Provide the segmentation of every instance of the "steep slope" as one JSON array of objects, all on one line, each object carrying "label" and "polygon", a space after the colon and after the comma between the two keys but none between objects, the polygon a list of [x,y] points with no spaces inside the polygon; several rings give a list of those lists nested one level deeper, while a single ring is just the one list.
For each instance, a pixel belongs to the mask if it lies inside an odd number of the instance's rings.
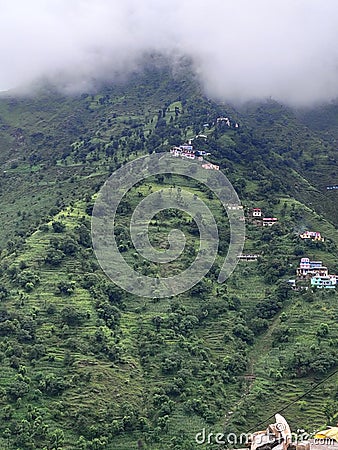
[{"label": "steep slope", "polygon": [[[292,111],[270,102],[240,110],[205,99],[195,84],[171,75],[163,68],[134,75],[129,83],[105,87],[100,92],[67,99],[52,91],[30,99],[5,98],[0,101],[2,130],[1,151],[4,172],[1,185],[2,219],[1,290],[0,328],[2,447],[10,449],[128,449],[132,448],[169,449],[219,448],[196,444],[194,436],[204,428],[212,432],[245,432],[268,423],[269,416],[282,409],[294,429],[305,427],[308,431],[334,421],[337,411],[337,292],[291,291],[285,280],[293,278],[301,256],[324,260],[332,273],[338,272],[335,192],[328,195],[323,188],[327,180],[327,158],[334,156],[334,148],[322,143],[320,136],[301,125]],[[90,219],[95,194],[109,174],[124,162],[149,152],[165,150],[201,133],[208,137],[194,141],[211,153],[210,161],[220,165],[239,193],[248,218],[252,207],[261,207],[266,217],[279,217],[279,224],[265,228],[248,219],[245,252],[262,255],[257,262],[240,262],[232,276],[221,286],[215,280],[227,250],[228,222],[222,205],[208,192],[184,179],[161,178],[148,180],[130,192],[118,219],[119,239],[126,259],[141,271],[156,277],[164,269],[138,259],[130,242],[128,225],[133,207],[147,193],[160,191],[165,185],[177,190],[177,183],[207,202],[222,232],[219,254],[212,271],[197,286],[176,298],[145,300],[120,291],[102,272],[91,248]],[[188,266],[196,246],[196,229],[185,215],[172,212],[155,217],[149,232],[156,245],[161,246],[171,228],[181,228],[187,237],[187,250],[179,264]],[[302,242],[297,235],[306,229],[319,230],[325,238],[325,243]],[[229,117],[238,127],[216,122],[217,117]],[[308,164],[314,157],[318,168]]]}]

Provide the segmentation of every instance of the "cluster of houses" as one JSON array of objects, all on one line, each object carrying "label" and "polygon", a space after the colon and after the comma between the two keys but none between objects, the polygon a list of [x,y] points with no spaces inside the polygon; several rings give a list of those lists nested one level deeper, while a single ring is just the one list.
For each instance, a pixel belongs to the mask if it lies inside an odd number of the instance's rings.
[{"label": "cluster of houses", "polygon": [[[188,140],[187,143],[177,146],[173,146],[170,150],[170,154],[175,157],[178,157],[186,159],[203,161],[205,156],[209,156],[211,154],[201,150],[195,150],[192,142],[195,139],[207,139],[207,135],[199,133],[195,137]],[[232,122],[228,117],[218,117],[216,120],[216,124],[224,123],[230,128],[234,128],[238,129],[240,125],[236,122]],[[202,164],[202,168],[209,170],[219,170],[220,168],[218,165],[206,162]],[[210,128],[210,123],[206,123],[202,126],[205,128]],[[214,125],[215,121],[211,124]]]},{"label": "cluster of houses", "polygon": [[258,224],[263,226],[264,227],[268,227],[272,226],[278,222],[278,218],[272,217],[264,217],[263,214],[262,210],[259,208],[253,208],[251,212],[252,219],[258,223]]},{"label": "cluster of houses", "polygon": [[204,129],[209,129],[214,126],[217,125],[224,124],[229,128],[237,129],[240,127],[239,123],[236,122],[231,120],[229,117],[221,116],[215,119],[217,120],[210,123],[204,123],[203,126]]},{"label": "cluster of houses", "polygon": [[203,161],[203,155],[200,154],[196,152],[191,144],[184,144],[179,146],[175,146],[170,149],[170,154],[174,156],[174,157],[178,157],[195,160],[196,159]]},{"label": "cluster of houses", "polygon": [[[197,160],[203,162],[205,156],[209,156],[211,154],[202,150],[195,150],[191,142],[185,144],[178,146],[173,146],[170,150],[170,154],[175,157],[179,157],[184,159]],[[209,170],[219,170],[219,166],[205,161],[202,165],[202,168]]]},{"label": "cluster of houses", "polygon": [[[301,258],[299,266],[296,271],[297,278],[287,281],[292,287],[292,289],[297,290],[301,288],[307,289],[307,286],[300,285],[302,281],[310,281],[311,287],[330,289],[336,289],[338,275],[330,275],[327,267],[322,265],[322,261],[312,261],[308,258]],[[187,141],[189,142],[179,146],[175,146],[170,149],[170,154],[175,157],[201,161],[203,169],[210,170],[219,170],[219,166],[204,160],[204,157],[211,154],[201,150],[196,150],[192,144],[192,140]],[[265,217],[261,208],[254,207],[251,211],[251,220],[255,223],[264,227],[270,227],[278,223],[278,218],[274,217]],[[319,231],[305,231],[298,236],[305,241],[310,241],[325,242]],[[239,261],[253,262],[259,260],[260,254],[242,254],[237,257]],[[231,127],[232,125],[228,117],[219,117],[216,123],[225,122],[227,126]],[[243,208],[242,206],[234,205],[234,209]],[[338,189],[338,186],[332,186],[331,189]],[[238,124],[233,125],[238,129]],[[228,205],[230,210],[233,205]],[[207,137],[205,136],[196,136],[199,137]]]},{"label": "cluster of houses", "polygon": [[299,237],[304,240],[308,240],[315,241],[324,242],[324,238],[322,237],[320,232],[314,231],[305,231],[305,232],[300,234]]},{"label": "cluster of houses", "polygon": [[233,125],[232,123],[228,117],[218,117],[216,121],[217,124],[224,123],[230,128],[232,127],[237,128],[239,128],[239,124],[235,122]]},{"label": "cluster of houses", "polygon": [[[274,224],[278,222],[278,218],[268,217],[263,217],[263,213],[261,209],[262,208],[252,208],[251,211],[251,218],[253,222],[264,227],[270,227],[274,225]],[[237,257],[239,261],[252,262],[258,261],[261,255],[257,254],[242,254],[237,256]],[[240,220],[245,220],[244,216],[243,218],[240,218]]]},{"label": "cluster of houses", "polygon": [[[328,268],[322,264],[322,261],[312,261],[308,258],[302,258],[296,271],[297,279],[288,280],[294,290],[299,290],[299,283],[304,280],[310,281],[311,287],[330,289],[335,289],[337,282],[338,276],[329,274]],[[254,222],[264,226],[272,226],[279,221],[278,219],[273,217],[263,217],[263,211],[259,208],[253,208],[251,211],[251,217]],[[324,239],[319,231],[305,231],[298,236],[304,240],[308,240],[320,242],[324,242]],[[256,261],[260,255],[241,255],[237,258],[241,260],[250,261]]]},{"label": "cluster of houses", "polygon": [[298,268],[297,269],[297,277],[300,279],[307,279],[312,277],[313,276],[327,276],[328,274],[328,269],[327,267],[322,265],[322,261],[311,261],[309,258],[305,257],[301,259],[300,264]]},{"label": "cluster of houses", "polygon": [[301,258],[300,264],[296,270],[297,280],[288,280],[293,289],[298,289],[297,285],[297,281],[310,280],[311,287],[330,289],[335,289],[337,284],[337,280],[338,276],[336,275],[329,274],[329,271],[327,267],[323,265],[322,261],[311,261],[308,257]]}]

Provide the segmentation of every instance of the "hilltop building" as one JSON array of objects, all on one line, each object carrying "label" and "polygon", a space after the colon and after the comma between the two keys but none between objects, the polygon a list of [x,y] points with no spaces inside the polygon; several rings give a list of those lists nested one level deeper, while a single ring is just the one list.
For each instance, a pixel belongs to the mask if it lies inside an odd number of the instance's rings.
[{"label": "hilltop building", "polygon": [[270,227],[277,223],[278,222],[278,218],[274,217],[264,217],[264,214],[261,208],[255,207],[253,207],[250,211],[250,217],[253,223],[257,225],[266,227]]},{"label": "hilltop building", "polygon": [[255,254],[240,254],[242,255],[238,255],[238,259],[241,260],[249,262],[252,262],[257,261],[260,256],[261,255]]},{"label": "hilltop building", "polygon": [[208,163],[204,163],[203,165],[202,163],[202,168],[209,170],[219,170],[219,166],[214,164]]},{"label": "hilltop building", "polygon": [[229,118],[227,117],[221,117],[217,118],[217,123],[224,122],[225,122],[228,127],[231,127],[231,123]]},{"label": "hilltop building", "polygon": [[272,226],[278,222],[278,218],[263,218],[263,227]]},{"label": "hilltop building", "polygon": [[[179,146],[173,146],[170,150],[170,154],[175,157],[177,157],[194,160],[204,161],[204,157],[211,154],[203,150],[195,150],[193,146],[190,142],[188,144],[184,144]],[[219,170],[220,166],[207,162],[202,164],[202,168],[209,170]]]},{"label": "hilltop building", "polygon": [[303,232],[305,233],[300,234],[300,236],[299,237],[304,240],[308,240],[319,241],[324,242],[324,238],[322,237],[320,232],[308,231]]},{"label": "hilltop building", "polygon": [[180,146],[181,150],[184,151],[189,151],[187,152],[193,151],[193,144],[192,146],[190,142],[189,144],[184,144]]},{"label": "hilltop building", "polygon": [[329,289],[335,289],[337,284],[337,276],[335,275],[329,275],[325,276],[315,276],[311,278],[311,286],[313,287]]},{"label": "hilltop building", "polygon": [[243,210],[243,206],[241,205],[228,203],[227,205],[226,203],[226,208],[230,210]]},{"label": "hilltop building", "polygon": [[328,268],[322,265],[322,261],[312,261],[311,262],[309,258],[302,258],[299,266],[297,269],[297,277],[301,279],[306,279],[314,277],[326,277],[329,275],[328,272]]},{"label": "hilltop building", "polygon": [[170,149],[170,153],[175,157],[179,157],[189,159],[195,160],[196,159],[202,161],[203,161],[203,156],[198,152],[194,151],[192,146],[185,144],[185,145],[178,146],[180,147],[175,146]]},{"label": "hilltop building", "polygon": [[208,156],[211,154],[203,150],[196,150],[195,152],[196,156]]},{"label": "hilltop building", "polygon": [[252,217],[255,218],[262,218],[262,210],[259,208],[253,208],[252,211]]},{"label": "hilltop building", "polygon": [[240,127],[239,123],[235,122],[231,122],[231,120],[227,117],[219,117],[216,119],[216,123],[218,124],[220,123],[224,123],[230,128],[232,127],[238,129]]},{"label": "hilltop building", "polygon": [[298,280],[304,279],[306,280],[310,279],[311,287],[330,289],[335,289],[337,284],[337,275],[330,275],[327,267],[323,266],[321,261],[312,261],[308,258],[302,258],[299,266],[297,269],[297,274]]}]

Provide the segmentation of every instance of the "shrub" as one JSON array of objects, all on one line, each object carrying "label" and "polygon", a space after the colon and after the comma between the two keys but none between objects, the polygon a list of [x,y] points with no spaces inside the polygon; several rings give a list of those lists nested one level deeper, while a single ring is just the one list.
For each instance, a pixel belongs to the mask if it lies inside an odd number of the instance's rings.
[{"label": "shrub", "polygon": [[63,233],[65,231],[66,227],[67,226],[63,223],[59,221],[53,221],[52,224],[53,231],[56,233]]},{"label": "shrub", "polygon": [[68,296],[74,293],[76,284],[75,283],[74,281],[61,281],[57,284],[57,288],[60,294],[62,295],[66,295]]},{"label": "shrub", "polygon": [[67,306],[62,309],[60,314],[62,322],[70,326],[75,326],[81,324],[84,318],[84,315],[73,307],[71,306]]},{"label": "shrub", "polygon": [[65,255],[61,250],[52,248],[50,249],[49,249],[45,258],[45,262],[53,266],[57,266],[60,265],[65,256]]}]

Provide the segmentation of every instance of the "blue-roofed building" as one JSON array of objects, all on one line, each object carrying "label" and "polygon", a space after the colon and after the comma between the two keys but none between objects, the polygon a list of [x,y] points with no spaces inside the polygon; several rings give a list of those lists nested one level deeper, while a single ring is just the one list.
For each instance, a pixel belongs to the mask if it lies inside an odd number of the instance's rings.
[{"label": "blue-roofed building", "polygon": [[311,278],[311,287],[323,288],[328,289],[335,289],[337,284],[337,279],[336,275],[329,275],[325,276],[315,276]]}]

